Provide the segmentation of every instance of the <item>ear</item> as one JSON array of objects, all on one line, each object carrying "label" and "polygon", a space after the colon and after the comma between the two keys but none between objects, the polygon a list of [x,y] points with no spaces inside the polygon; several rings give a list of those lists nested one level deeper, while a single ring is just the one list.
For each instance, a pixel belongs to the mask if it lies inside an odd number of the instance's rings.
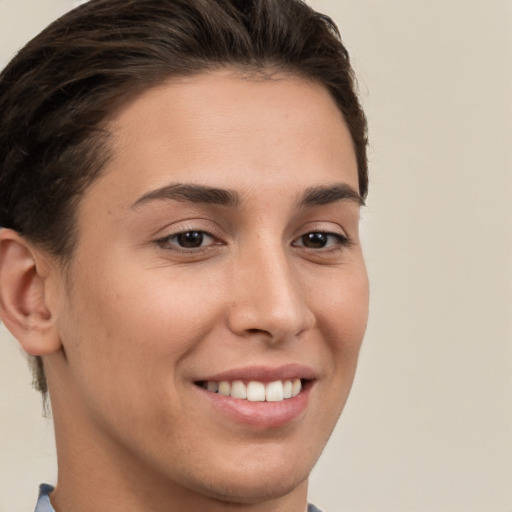
[{"label": "ear", "polygon": [[6,228],[0,230],[0,317],[6,326],[27,353],[31,355],[45,355],[54,352],[60,348],[60,341],[51,309],[48,307],[46,295],[50,272],[49,262],[26,240],[15,231]]}]

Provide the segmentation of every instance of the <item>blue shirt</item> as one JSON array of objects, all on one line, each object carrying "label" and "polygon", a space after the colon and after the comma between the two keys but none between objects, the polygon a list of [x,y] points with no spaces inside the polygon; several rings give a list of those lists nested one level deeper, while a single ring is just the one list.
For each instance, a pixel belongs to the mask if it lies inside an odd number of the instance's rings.
[{"label": "blue shirt", "polygon": [[[55,512],[50,502],[49,495],[54,488],[53,486],[46,484],[41,484],[39,491],[39,496],[37,504],[34,512]],[[308,504],[308,512],[322,512],[311,504]]]},{"label": "blue shirt", "polygon": [[53,486],[46,484],[41,484],[39,490],[39,495],[36,507],[35,512],[55,512],[50,502],[49,495],[54,488]]}]

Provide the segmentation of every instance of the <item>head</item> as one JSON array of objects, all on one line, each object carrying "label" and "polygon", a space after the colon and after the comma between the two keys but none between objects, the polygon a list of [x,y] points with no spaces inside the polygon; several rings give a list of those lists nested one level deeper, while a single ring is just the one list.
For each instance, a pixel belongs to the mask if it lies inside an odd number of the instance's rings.
[{"label": "head", "polygon": [[[170,78],[189,76],[226,67],[236,68],[242,73],[263,78],[278,71],[315,81],[329,90],[346,121],[354,144],[359,174],[359,192],[364,199],[368,188],[366,120],[354,90],[354,79],[347,52],[340,40],[336,26],[327,16],[317,13],[300,1],[283,1],[271,0],[236,2],[179,0],[171,2],[93,0],[69,13],[55,22],[23,48],[2,73],[0,80],[0,226],[13,229],[58,257],[65,264],[72,255],[77,235],[74,212],[82,194],[101,173],[110,155],[107,125],[109,118],[131,97]],[[35,357],[32,361],[36,387],[45,395],[47,387],[42,360]]]},{"label": "head", "polygon": [[[85,408],[93,398],[78,388],[89,379],[77,359],[88,360],[86,332],[104,347],[111,338],[128,338],[140,328],[139,336],[162,316],[162,304],[139,304],[140,315],[156,316],[147,326],[135,325],[126,316],[135,313],[134,294],[154,291],[161,298],[160,275],[149,289],[146,278],[115,290],[123,274],[110,279],[123,264],[128,278],[135,270],[125,255],[103,267],[105,245],[129,211],[142,215],[130,225],[161,224],[168,213],[159,206],[163,199],[192,205],[208,203],[210,210],[192,213],[203,220],[197,225],[183,224],[172,233],[159,232],[158,247],[186,248],[187,254],[173,252],[172,278],[175,288],[170,304],[183,318],[199,299],[197,325],[175,323],[172,312],[168,323],[169,343],[181,344],[173,356],[180,364],[176,379],[185,376],[201,389],[211,381],[232,381],[228,368],[243,365],[238,349],[226,352],[226,362],[209,369],[210,342],[189,345],[189,340],[207,339],[223,325],[236,338],[270,338],[247,352],[261,367],[266,349],[271,366],[289,362],[283,349],[294,338],[322,338],[315,352],[289,350],[298,365],[318,356],[315,370],[305,370],[303,385],[321,378],[322,361],[338,355],[341,363],[330,368],[334,410],[308,424],[321,432],[315,446],[305,449],[308,462],[294,482],[304,479],[331,431],[349,392],[366,317],[366,281],[360,253],[354,260],[355,311],[345,298],[333,300],[334,287],[318,293],[311,278],[296,277],[304,270],[282,273],[278,263],[288,261],[270,250],[268,267],[256,261],[257,245],[247,246],[245,259],[225,265],[232,277],[219,267],[209,273],[206,261],[222,261],[224,247],[235,246],[236,233],[255,232],[248,212],[259,218],[262,238],[274,231],[290,239],[287,246],[302,251],[322,249],[350,237],[316,224],[306,231],[298,220],[311,221],[291,204],[325,209],[340,201],[351,204],[350,220],[367,193],[366,122],[355,92],[348,54],[332,21],[297,0],[137,0],[92,0],[53,23],[19,52],[0,76],[0,226],[19,236],[44,279],[36,287],[41,299],[30,302],[48,324],[55,342],[40,350],[36,341],[23,345],[32,359],[38,390],[47,393],[46,362],[59,382],[76,388]],[[299,297],[277,296],[266,328],[251,314],[250,295],[237,303],[238,291],[224,284],[228,281],[244,282],[251,262],[262,271],[261,279],[296,290]],[[338,314],[332,304],[345,309],[344,325],[335,320],[321,333],[313,334],[318,315],[300,302],[310,291],[317,301],[312,310],[324,308],[334,319]],[[325,252],[302,258],[323,269],[315,279],[332,281],[343,262],[328,259]],[[255,422],[267,446],[295,428]],[[281,202],[271,191],[283,192],[295,179],[298,187],[285,210],[274,209]],[[209,283],[214,292],[205,295],[186,270],[191,262]],[[265,143],[265,158],[246,175],[247,155]],[[268,168],[282,155],[293,161],[298,174]],[[96,296],[88,286],[97,272],[108,290]],[[157,456],[150,447],[139,457],[157,472]],[[242,440],[233,453],[258,460]],[[344,164],[349,179],[336,179],[333,164]],[[119,370],[141,376],[131,362],[119,363]],[[107,401],[90,410],[100,424]],[[242,486],[256,499],[259,492],[246,477]],[[236,219],[227,209],[242,205],[248,209]],[[12,260],[13,244],[4,243],[4,261]],[[182,468],[181,481],[193,486],[194,476]],[[144,261],[147,267],[162,269],[161,259]],[[201,440],[185,437],[186,424],[176,431],[189,443]],[[285,140],[290,133],[290,143],[272,149],[275,140]],[[157,170],[144,178],[144,161]],[[171,187],[167,183],[162,161],[168,163]],[[99,227],[100,237],[90,231],[90,222]],[[104,304],[116,305],[103,318]],[[192,414],[190,421],[201,421],[201,413]],[[132,239],[118,246],[143,244]],[[102,361],[117,348],[114,341]],[[267,220],[268,207],[278,215]],[[265,427],[278,435],[266,438]],[[263,464],[268,453],[259,446]],[[291,366],[283,372],[304,372]],[[291,444],[304,442],[302,433]],[[90,358],[88,365],[103,366]],[[162,423],[166,412],[154,419]],[[288,483],[274,493],[284,493]],[[217,164],[216,146],[222,155]],[[111,423],[104,431],[116,430]]]}]

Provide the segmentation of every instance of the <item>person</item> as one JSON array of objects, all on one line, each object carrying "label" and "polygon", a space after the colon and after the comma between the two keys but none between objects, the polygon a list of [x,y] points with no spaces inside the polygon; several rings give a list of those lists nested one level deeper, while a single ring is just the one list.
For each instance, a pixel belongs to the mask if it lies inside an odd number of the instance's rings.
[{"label": "person", "polygon": [[366,119],[357,97],[349,56],[332,21],[298,0],[91,0],[55,21],[17,54],[0,76],[0,317],[30,358],[39,391],[52,402],[59,472],[56,485],[42,485],[36,512],[225,510],[301,512],[307,508],[307,479],[341,413],[353,380],[368,315],[368,283],[358,232],[359,212],[368,191]]}]

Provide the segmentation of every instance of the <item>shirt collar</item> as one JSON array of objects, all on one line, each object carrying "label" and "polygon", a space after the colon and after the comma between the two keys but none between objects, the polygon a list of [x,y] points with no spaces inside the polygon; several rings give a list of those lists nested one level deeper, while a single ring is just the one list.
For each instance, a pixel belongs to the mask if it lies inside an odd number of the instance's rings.
[{"label": "shirt collar", "polygon": [[36,507],[34,512],[55,512],[55,511],[51,504],[50,500],[49,495],[54,488],[53,486],[46,484],[41,484],[39,488],[39,495]]}]

